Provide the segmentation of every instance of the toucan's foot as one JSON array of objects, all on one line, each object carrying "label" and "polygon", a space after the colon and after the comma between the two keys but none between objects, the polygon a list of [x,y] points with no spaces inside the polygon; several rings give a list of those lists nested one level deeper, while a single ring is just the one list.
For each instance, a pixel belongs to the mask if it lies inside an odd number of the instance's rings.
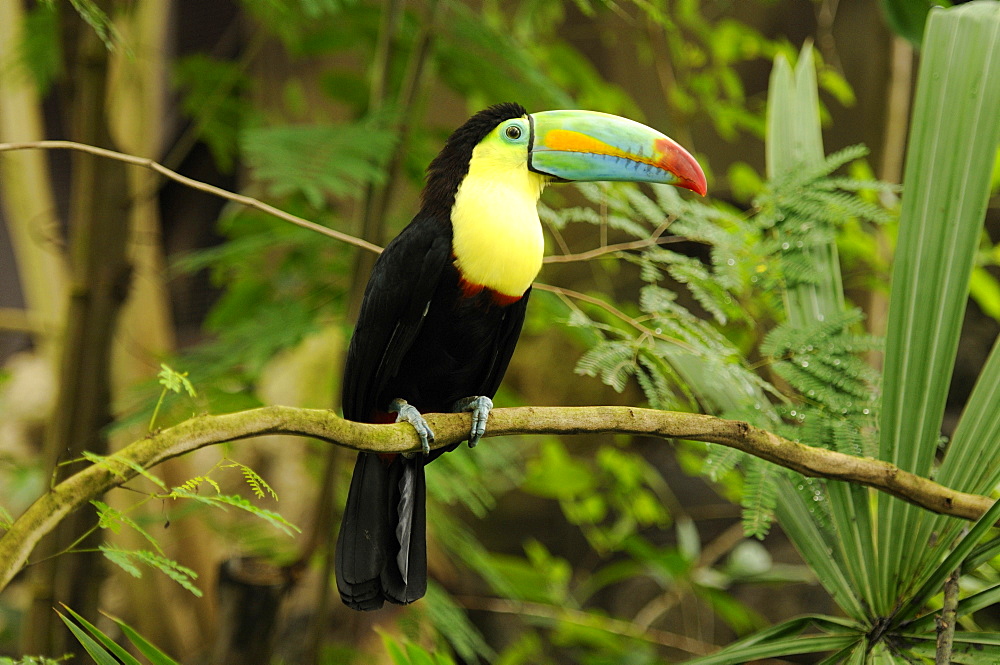
[{"label": "toucan's foot", "polygon": [[475,447],[485,433],[488,417],[493,405],[492,400],[486,396],[478,396],[474,397],[470,397],[459,400],[453,405],[453,412],[472,412],[472,423],[470,435],[468,442],[470,448]]},{"label": "toucan's foot", "polygon": [[423,416],[416,408],[409,404],[404,399],[398,398],[392,401],[389,406],[389,411],[397,413],[396,422],[409,422],[415,429],[420,439],[422,451],[424,455],[430,454],[430,444],[434,442],[435,438],[434,434]]}]

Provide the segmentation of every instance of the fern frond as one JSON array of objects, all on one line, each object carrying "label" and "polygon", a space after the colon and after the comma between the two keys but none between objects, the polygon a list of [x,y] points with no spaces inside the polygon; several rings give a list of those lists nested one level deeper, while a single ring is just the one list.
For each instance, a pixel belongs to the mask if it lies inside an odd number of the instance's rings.
[{"label": "fern frond", "polygon": [[[141,476],[165,490],[167,487],[163,480],[153,474],[147,469],[132,460],[116,458],[110,458],[87,451],[83,451],[82,456],[93,463],[103,466],[117,477],[123,477],[123,467],[130,469],[134,471]],[[117,467],[114,465],[121,465]]]},{"label": "fern frond", "polygon": [[205,475],[198,475],[186,481],[180,486],[174,489],[168,496],[168,498],[178,498],[177,493],[191,494],[195,494],[201,484],[209,484],[216,492],[221,494],[221,486],[213,479],[209,476]]},{"label": "fern frond", "polygon": [[219,493],[213,496],[206,496],[194,493],[183,486],[173,489],[168,497],[174,499],[188,499],[223,510],[227,507],[233,507],[266,521],[267,523],[289,535],[293,532],[301,532],[301,529],[287,520],[279,514],[273,511],[255,506],[243,497],[236,495],[226,495]]},{"label": "fern frond", "polygon": [[748,537],[763,539],[773,522],[778,493],[776,477],[779,472],[777,466],[756,461],[747,465],[745,482],[741,502],[744,511],[743,516],[744,533]]},{"label": "fern frond", "polygon": [[741,451],[724,446],[714,445],[709,447],[703,463],[703,471],[711,481],[717,482],[736,469],[737,465],[742,464],[748,461],[749,456]]},{"label": "fern frond", "polygon": [[162,362],[160,365],[161,369],[157,376],[159,383],[166,389],[178,394],[184,391],[191,397],[196,397],[197,394],[191,382],[187,377],[188,372],[178,372]]},{"label": "fern frond", "polygon": [[323,208],[329,196],[347,197],[356,196],[366,183],[379,181],[384,177],[381,162],[396,140],[395,134],[380,127],[372,121],[350,124],[330,125],[258,127],[244,131],[241,141],[242,148],[255,178],[267,184],[272,195],[279,197],[300,193],[314,208]]},{"label": "fern frond", "polygon": [[99,500],[93,500],[89,503],[94,506],[98,514],[98,527],[108,529],[115,533],[120,533],[121,527],[125,526],[135,531],[151,544],[157,551],[158,553],[163,554],[163,550],[156,539],[132,519],[122,512]]},{"label": "fern frond", "polygon": [[[676,408],[680,406],[676,395],[670,387],[679,386],[682,390],[687,387],[673,368],[660,357],[653,353],[649,347],[643,347],[637,355],[637,369],[635,376],[649,404],[654,408],[667,410]],[[694,403],[693,397],[688,391],[684,390],[689,403]]]},{"label": "fern frond", "polygon": [[145,550],[129,550],[101,545],[99,549],[107,559],[134,577],[141,578],[142,574],[137,564],[142,564],[159,571],[164,574],[197,597],[202,597],[202,591],[192,583],[198,578],[197,573],[173,560],[159,554]]},{"label": "fern frond", "polygon": [[576,373],[596,377],[600,377],[602,381],[620,393],[624,390],[629,376],[634,373],[635,363],[635,352],[633,346],[624,342],[610,341],[595,345],[578,360],[576,368]]},{"label": "fern frond", "polygon": [[264,498],[269,495],[277,502],[278,496],[271,486],[256,472],[248,466],[234,460],[228,460],[228,463],[223,465],[222,468],[235,468],[239,469],[250,489],[258,498]]}]

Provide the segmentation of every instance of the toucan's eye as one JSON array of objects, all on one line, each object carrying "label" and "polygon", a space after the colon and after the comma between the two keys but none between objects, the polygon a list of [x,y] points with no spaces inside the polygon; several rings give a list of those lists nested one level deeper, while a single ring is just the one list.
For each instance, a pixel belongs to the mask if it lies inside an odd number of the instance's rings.
[{"label": "toucan's eye", "polygon": [[505,133],[506,137],[512,140],[516,140],[520,138],[522,133],[521,128],[516,125],[510,125],[505,129]]}]

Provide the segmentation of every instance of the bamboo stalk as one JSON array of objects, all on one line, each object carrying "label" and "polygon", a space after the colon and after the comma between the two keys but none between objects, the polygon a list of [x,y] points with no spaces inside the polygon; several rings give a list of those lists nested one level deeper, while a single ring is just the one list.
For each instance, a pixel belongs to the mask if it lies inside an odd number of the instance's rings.
[{"label": "bamboo stalk", "polygon": [[[58,355],[58,332],[62,330],[67,292],[67,269],[45,154],[25,152],[21,154],[4,155],[0,160],[0,202],[13,248],[28,318],[32,323],[30,333],[38,351],[53,362]],[[45,133],[40,98],[29,74],[14,63],[18,63],[23,13],[21,0],[0,0],[0,69],[0,142],[12,140],[31,141],[42,139]]]},{"label": "bamboo stalk", "polygon": [[[119,309],[128,291],[131,275],[125,252],[127,233],[126,167],[119,162],[100,160],[91,155],[77,154],[72,162],[70,212],[71,287],[60,367],[57,403],[45,434],[44,457],[56,480],[66,475],[57,463],[66,456],[74,457],[86,450],[103,454],[108,446],[104,429],[112,420],[110,409],[110,348]],[[92,552],[75,557],[50,559],[34,573],[35,594],[25,636],[25,652],[55,654],[63,653],[69,642],[69,635],[51,610],[53,598],[65,602],[86,615],[95,615],[102,571],[101,554]],[[108,50],[92,29],[79,27],[82,20],[73,12],[67,20],[75,21],[76,33],[73,86],[70,108],[70,130],[74,138],[101,146],[111,143],[104,112],[107,83]],[[45,544],[50,553],[60,552],[89,530],[91,520],[82,514],[63,525]],[[92,550],[100,540],[94,534],[83,546]]]}]

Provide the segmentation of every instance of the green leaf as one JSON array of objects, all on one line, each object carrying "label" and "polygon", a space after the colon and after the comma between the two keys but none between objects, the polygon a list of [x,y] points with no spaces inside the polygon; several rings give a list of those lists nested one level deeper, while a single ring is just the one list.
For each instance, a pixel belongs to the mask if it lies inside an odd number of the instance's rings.
[{"label": "green leaf", "polygon": [[219,168],[225,171],[231,170],[234,164],[240,130],[248,123],[253,112],[247,99],[250,86],[250,81],[241,63],[219,60],[203,54],[195,54],[178,59],[174,66],[173,76],[175,85],[181,90],[181,108],[194,122],[200,139],[208,145]]},{"label": "green leaf", "polygon": [[101,545],[99,549],[107,559],[124,570],[131,575],[137,578],[142,576],[141,571],[136,564],[141,563],[157,570],[166,575],[197,597],[202,597],[202,591],[195,586],[193,582],[198,576],[194,571],[162,555],[144,550],[128,550]]},{"label": "green leaf", "polygon": [[934,11],[920,71],[905,173],[903,204],[890,299],[889,328],[886,349],[881,458],[917,474],[926,475],[934,456],[944,402],[951,376],[968,286],[988,199],[989,172],[1000,135],[1000,124],[991,121],[1000,100],[1000,39],[996,27],[1000,21],[996,3],[972,4],[954,10]]},{"label": "green leaf", "polygon": [[373,121],[360,123],[336,125],[302,125],[252,128],[243,133],[240,143],[254,177],[267,185],[272,196],[279,197],[300,194],[315,208],[325,208],[330,197],[356,197],[363,189],[365,183],[379,182],[384,178],[382,163],[396,141],[394,132],[378,127]]},{"label": "green leaf", "polygon": [[[855,625],[840,619],[816,615],[796,618],[756,633],[749,637],[734,643],[711,655],[685,661],[685,665],[738,665],[761,659],[844,650],[864,638],[864,633]],[[800,633],[812,625],[818,626],[832,634],[813,636],[802,636]]]},{"label": "green leaf", "polygon": [[[858,523],[850,521],[852,515],[864,515],[869,509],[866,493],[825,491],[827,500],[845,502],[829,512],[835,531],[831,532],[824,522],[826,507],[816,500],[824,497],[814,493],[821,488],[782,480],[779,484],[780,496],[776,508],[782,526],[823,584],[846,613],[859,621],[864,619],[872,599],[859,597],[859,567],[866,565],[850,558],[859,555],[861,562],[872,560],[874,553],[870,536],[858,531]],[[803,173],[826,174],[834,164],[854,159],[857,153],[843,152],[825,159],[820,124],[818,93],[812,49],[806,46],[794,71],[783,57],[776,58],[768,96],[768,130],[766,138],[767,173],[770,179],[803,177]],[[842,281],[836,246],[832,237],[803,248],[799,254],[815,277],[814,281],[787,285],[785,292],[786,325],[789,331],[818,330],[836,320],[850,321],[845,312]],[[809,210],[793,207],[776,223],[777,241],[792,248],[799,243],[783,235],[815,217]],[[788,340],[796,351],[803,344],[789,335]],[[769,341],[779,348],[780,333]],[[788,363],[787,369],[792,371],[793,363]]]},{"label": "green leaf", "polygon": [[[868,617],[867,601],[859,598],[859,589],[845,571],[838,551],[832,543],[836,535],[823,530],[810,509],[816,510],[802,498],[802,493],[790,487],[783,487],[776,511],[781,526],[792,539],[798,551],[839,606],[847,615],[858,621],[863,621]],[[784,485],[792,485],[783,477],[779,482]]]},{"label": "green leaf", "polygon": [[492,663],[496,658],[496,654],[486,642],[477,628],[470,620],[465,610],[458,605],[444,589],[433,581],[429,581],[425,603],[428,618],[437,631],[452,647],[465,662],[475,662],[479,660]]},{"label": "green leaf", "polygon": [[238,468],[241,472],[245,480],[257,498],[264,498],[269,495],[276,501],[278,500],[277,494],[263,478],[250,467],[241,463],[234,461],[229,462],[221,468]]},{"label": "green leaf", "polygon": [[187,392],[190,397],[197,397],[196,391],[191,383],[187,378],[187,372],[177,372],[165,364],[160,364],[161,369],[157,376],[159,383],[167,389],[175,393]]},{"label": "green leaf", "polygon": [[896,625],[909,619],[919,611],[929,599],[941,591],[946,579],[955,571],[984,536],[1000,518],[1000,501],[997,501],[975,524],[941,563],[927,576],[922,585],[893,615],[893,623]]},{"label": "green leaf", "polygon": [[81,625],[85,628],[106,648],[126,665],[141,665],[136,659],[104,633],[73,610],[67,606],[63,605],[64,609]]},{"label": "green leaf", "polygon": [[123,633],[142,655],[149,659],[152,665],[178,665],[177,661],[172,659],[147,640],[134,629],[123,621],[119,619],[112,617]]},{"label": "green leaf", "polygon": [[[962,665],[996,665],[1000,660],[1000,641],[995,633],[982,633],[960,632],[955,634],[953,641],[951,663],[956,663]],[[933,661],[936,653],[936,637],[932,634],[928,636],[907,636],[907,639],[914,641],[907,651],[914,657]]]},{"label": "green leaf", "polygon": [[931,8],[935,6],[950,6],[951,2],[946,0],[887,0],[881,0],[880,5],[887,22],[894,32],[905,38],[913,44],[919,46],[923,38],[926,21]]},{"label": "green leaf", "polygon": [[119,456],[115,457],[98,455],[89,451],[83,451],[82,456],[89,461],[97,465],[103,466],[119,478],[123,476],[123,469],[118,466],[129,468],[138,474],[157,485],[162,489],[166,489],[166,484],[159,478],[133,460]]},{"label": "green leaf", "polygon": [[21,42],[17,49],[19,64],[32,75],[39,92],[44,96],[62,69],[62,44],[60,40],[58,4],[54,2],[39,2],[25,13],[21,33]]},{"label": "green leaf", "polygon": [[92,500],[90,503],[98,510],[99,528],[107,528],[111,530],[115,533],[119,533],[119,527],[123,525],[127,526],[143,536],[160,554],[164,554],[157,540],[137,523],[122,512],[98,500]]},{"label": "green leaf", "polygon": [[[61,614],[57,612],[61,619],[88,653],[98,665],[122,665],[111,653],[74,623]],[[133,664],[138,662],[133,659]],[[126,665],[132,665],[127,662]]]},{"label": "green leaf", "polygon": [[[957,616],[961,617],[972,614],[982,609],[993,606],[1000,601],[1000,584],[996,584],[984,590],[966,597],[959,602],[956,609]],[[907,633],[931,632],[936,630],[937,622],[940,617],[940,612],[926,614],[915,621],[906,625]]]},{"label": "green leaf", "polygon": [[175,499],[188,499],[224,510],[226,506],[234,507],[266,521],[271,525],[291,536],[293,532],[300,533],[301,529],[287,520],[279,514],[273,511],[255,506],[245,498],[237,495],[229,495],[217,494],[213,496],[206,496],[198,494],[184,487],[177,487],[168,496]]},{"label": "green leaf", "polygon": [[[1000,105],[1000,6],[992,2],[975,2],[949,10],[932,10],[922,56],[907,154],[899,237],[893,268],[880,421],[880,458],[921,476],[929,476],[934,462],[968,294],[968,288],[989,195],[990,175],[1000,130],[994,116]],[[876,610],[886,614],[901,592],[899,581],[918,583],[925,563],[947,544],[942,538],[937,547],[913,547],[911,543],[926,543],[930,528],[939,521],[924,511],[895,499],[879,497],[878,522],[885,541],[879,545],[879,567],[882,601]]]},{"label": "green leaf", "polygon": [[544,441],[539,449],[540,456],[527,462],[527,475],[522,486],[524,490],[546,498],[567,499],[576,497],[594,488],[595,481],[593,473],[587,465],[571,456],[561,442],[553,439]]},{"label": "green leaf", "polygon": [[113,22],[94,0],[69,0],[71,4],[85,22],[93,29],[109,51],[113,50],[117,44],[122,43],[122,38]]},{"label": "green leaf", "polygon": [[1000,321],[1000,282],[983,267],[976,267],[972,273],[970,283],[970,295],[983,312],[994,319]]}]

